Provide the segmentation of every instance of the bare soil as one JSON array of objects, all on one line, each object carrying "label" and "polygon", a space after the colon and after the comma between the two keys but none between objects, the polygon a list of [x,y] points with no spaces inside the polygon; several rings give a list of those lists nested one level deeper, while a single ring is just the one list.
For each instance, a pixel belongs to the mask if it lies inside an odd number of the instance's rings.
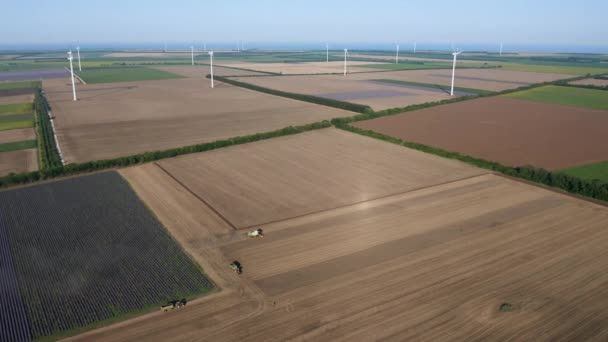
[{"label": "bare soil", "polygon": [[411,190],[419,187],[466,178],[486,172],[467,165],[336,129],[331,128],[211,151],[158,162],[159,166],[211,206],[234,227],[243,228],[255,226],[365,201]]},{"label": "bare soil", "polygon": [[[210,74],[210,66],[206,65],[197,65],[193,66],[154,66],[153,68],[188,77],[201,78],[205,78],[207,74]],[[257,75],[267,75],[259,72],[237,69],[226,67],[218,66],[214,64],[214,75],[219,76],[234,76]]]},{"label": "bare soil", "polygon": [[269,95],[240,88],[217,82],[214,89],[209,88],[209,80],[203,79],[187,78],[176,80],[149,81],[108,84],[82,85],[78,88],[79,102],[72,101],[71,87],[65,80],[45,81],[44,88],[52,108],[58,137],[66,162],[80,162],[124,156],[144,152],[197,144],[237,136],[280,129],[290,125],[300,125],[337,117],[351,116],[351,112],[294,100]]},{"label": "bare soil", "polygon": [[599,110],[524,101],[500,97],[490,97],[429,108],[413,112],[356,123],[357,127],[372,130],[408,141],[420,143],[512,166],[532,165],[549,169],[559,169],[602,161],[608,159],[608,112]]},{"label": "bare soil", "polygon": [[0,105],[13,104],[31,103],[34,99],[34,95],[32,94],[28,94],[30,95],[18,95],[4,96],[0,96]]},{"label": "bare soil", "polygon": [[[318,62],[288,63],[259,63],[232,61],[218,61],[218,65],[268,72],[288,74],[339,74],[343,73],[344,61]],[[377,64],[373,62],[348,61],[347,65],[349,72],[371,72],[378,71],[380,69],[359,67],[362,65]]]},{"label": "bare soil", "polygon": [[[381,110],[443,100],[449,98],[448,93],[441,93],[431,90],[407,88],[385,84],[373,83],[366,80],[375,79],[391,79],[391,72],[378,72],[380,73],[350,74],[346,76],[335,75],[299,76],[271,77],[251,77],[235,78],[240,81],[278,90],[296,93],[313,95],[326,98],[339,99],[343,98],[342,94],[351,94],[346,101],[370,106],[373,110]],[[370,97],[369,94],[373,94],[377,96]]]},{"label": "bare soil", "polygon": [[[264,226],[266,237],[262,239],[246,239],[243,234],[231,236],[228,229],[212,211],[153,164],[122,172],[167,228],[221,285],[221,291],[188,304],[185,308],[168,313],[157,312],[68,339],[74,341],[287,341],[365,341],[374,340],[409,341],[481,341],[498,340],[553,341],[559,339],[578,341],[605,340],[608,336],[608,313],[605,309],[608,296],[608,275],[604,270],[608,257],[605,246],[608,242],[608,209],[552,192],[488,174],[420,189],[388,197]],[[228,263],[236,258],[244,267],[241,277],[229,272]],[[512,312],[499,312],[502,303],[512,304]],[[304,166],[295,162],[285,173]]]},{"label": "bare soil", "polygon": [[591,79],[586,79],[570,82],[570,84],[581,85],[587,85],[604,87],[608,87],[608,80],[602,79],[597,79],[589,78]]},{"label": "bare soil", "polygon": [[0,144],[21,141],[32,140],[36,139],[35,129],[31,128],[27,128],[23,129],[16,129],[10,130],[0,131]]},{"label": "bare soil", "polygon": [[6,175],[12,172],[17,173],[29,171],[34,171],[38,169],[38,160],[37,149],[26,149],[22,150],[8,152],[4,152],[0,153],[0,175]]}]

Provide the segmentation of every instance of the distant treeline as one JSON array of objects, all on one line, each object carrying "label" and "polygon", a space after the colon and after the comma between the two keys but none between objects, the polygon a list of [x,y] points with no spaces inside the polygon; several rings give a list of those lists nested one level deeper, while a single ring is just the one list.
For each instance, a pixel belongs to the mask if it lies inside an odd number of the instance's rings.
[{"label": "distant treeline", "polygon": [[55,141],[54,134],[49,115],[48,110],[49,107],[46,99],[42,94],[41,88],[39,86],[35,91],[34,107],[36,118],[36,127],[38,139],[38,149],[40,165],[39,166],[42,171],[46,173],[46,170],[56,168],[62,166],[61,158],[58,151]]}]

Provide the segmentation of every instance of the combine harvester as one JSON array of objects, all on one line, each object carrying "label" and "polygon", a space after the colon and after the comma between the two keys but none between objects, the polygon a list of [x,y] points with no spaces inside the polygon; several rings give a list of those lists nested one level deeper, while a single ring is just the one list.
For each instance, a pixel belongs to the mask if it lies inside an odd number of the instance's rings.
[{"label": "combine harvester", "polygon": [[247,233],[247,236],[251,238],[257,238],[261,237],[262,238],[264,237],[263,230],[258,228],[259,229],[256,229]]}]

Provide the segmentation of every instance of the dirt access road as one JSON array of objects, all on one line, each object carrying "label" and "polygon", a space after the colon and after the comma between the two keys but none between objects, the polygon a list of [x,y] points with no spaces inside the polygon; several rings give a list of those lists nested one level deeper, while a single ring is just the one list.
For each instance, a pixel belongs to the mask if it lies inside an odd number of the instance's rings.
[{"label": "dirt access road", "polygon": [[[148,164],[120,171],[170,232],[201,265],[222,290],[188,304],[186,308],[168,313],[157,312],[74,337],[71,341],[167,341],[283,341],[287,340],[334,341],[386,340],[393,341],[476,341],[503,340],[552,341],[557,339],[602,341],[608,337],[608,313],[605,309],[608,292],[608,275],[603,270],[608,258],[605,247],[608,242],[608,209],[566,196],[490,174],[482,174],[441,184],[430,184],[398,194],[265,225],[266,238],[247,239],[243,230],[232,229],[202,198],[156,164]],[[227,264],[235,259],[240,260],[245,269],[241,277],[231,273]],[[281,172],[288,174],[307,165],[295,162]],[[298,144],[302,134],[280,143]],[[269,186],[273,187],[276,171],[269,170]],[[500,312],[501,304],[510,304],[510,312]],[[300,161],[301,154],[293,154],[293,161]]]}]

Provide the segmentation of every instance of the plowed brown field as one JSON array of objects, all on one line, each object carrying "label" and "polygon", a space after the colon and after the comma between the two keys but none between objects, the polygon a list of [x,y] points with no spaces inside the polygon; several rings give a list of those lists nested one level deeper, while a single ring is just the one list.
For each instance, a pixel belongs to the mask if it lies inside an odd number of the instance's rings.
[{"label": "plowed brown field", "polygon": [[[220,285],[221,291],[191,303],[183,309],[167,313],[157,312],[74,337],[73,341],[287,341],[361,341],[378,340],[401,341],[479,341],[498,340],[553,341],[557,339],[602,341],[608,337],[608,313],[605,309],[608,296],[608,275],[604,270],[608,257],[605,247],[608,242],[608,209],[572,198],[489,174],[427,187],[384,198],[266,225],[264,239],[245,239],[244,232],[230,229],[195,195],[154,164],[120,171],[169,230]],[[237,258],[245,267],[241,277],[230,272],[227,263]],[[502,303],[512,304],[512,312],[499,312]],[[286,173],[300,167],[295,163]]]},{"label": "plowed brown field", "polygon": [[34,171],[38,169],[38,158],[37,149],[26,149],[20,150],[0,153],[0,175],[6,175],[12,172],[17,173],[29,171]]},{"label": "plowed brown field", "polygon": [[81,85],[78,90],[79,101],[75,102],[71,99],[71,87],[65,80],[45,81],[44,87],[54,115],[57,134],[66,162],[80,162],[111,158],[202,143],[232,137],[280,129],[292,125],[300,125],[337,117],[351,116],[352,112],[269,95],[219,83],[211,90],[207,79],[186,78],[177,80],[149,81],[109,84]]},{"label": "plowed brown field", "polygon": [[408,141],[416,142],[513,166],[532,165],[549,169],[559,169],[602,161],[608,159],[608,112],[599,110],[524,101],[500,97],[490,97],[429,108],[413,112],[356,123],[355,126],[365,129],[372,130]]},{"label": "plowed brown field", "polygon": [[[207,74],[210,74],[210,67],[206,65],[197,65],[195,66],[154,66],[153,68],[188,77],[205,78]],[[256,75],[265,75],[264,73],[219,66],[214,65],[214,75],[219,76],[233,76]]]}]

